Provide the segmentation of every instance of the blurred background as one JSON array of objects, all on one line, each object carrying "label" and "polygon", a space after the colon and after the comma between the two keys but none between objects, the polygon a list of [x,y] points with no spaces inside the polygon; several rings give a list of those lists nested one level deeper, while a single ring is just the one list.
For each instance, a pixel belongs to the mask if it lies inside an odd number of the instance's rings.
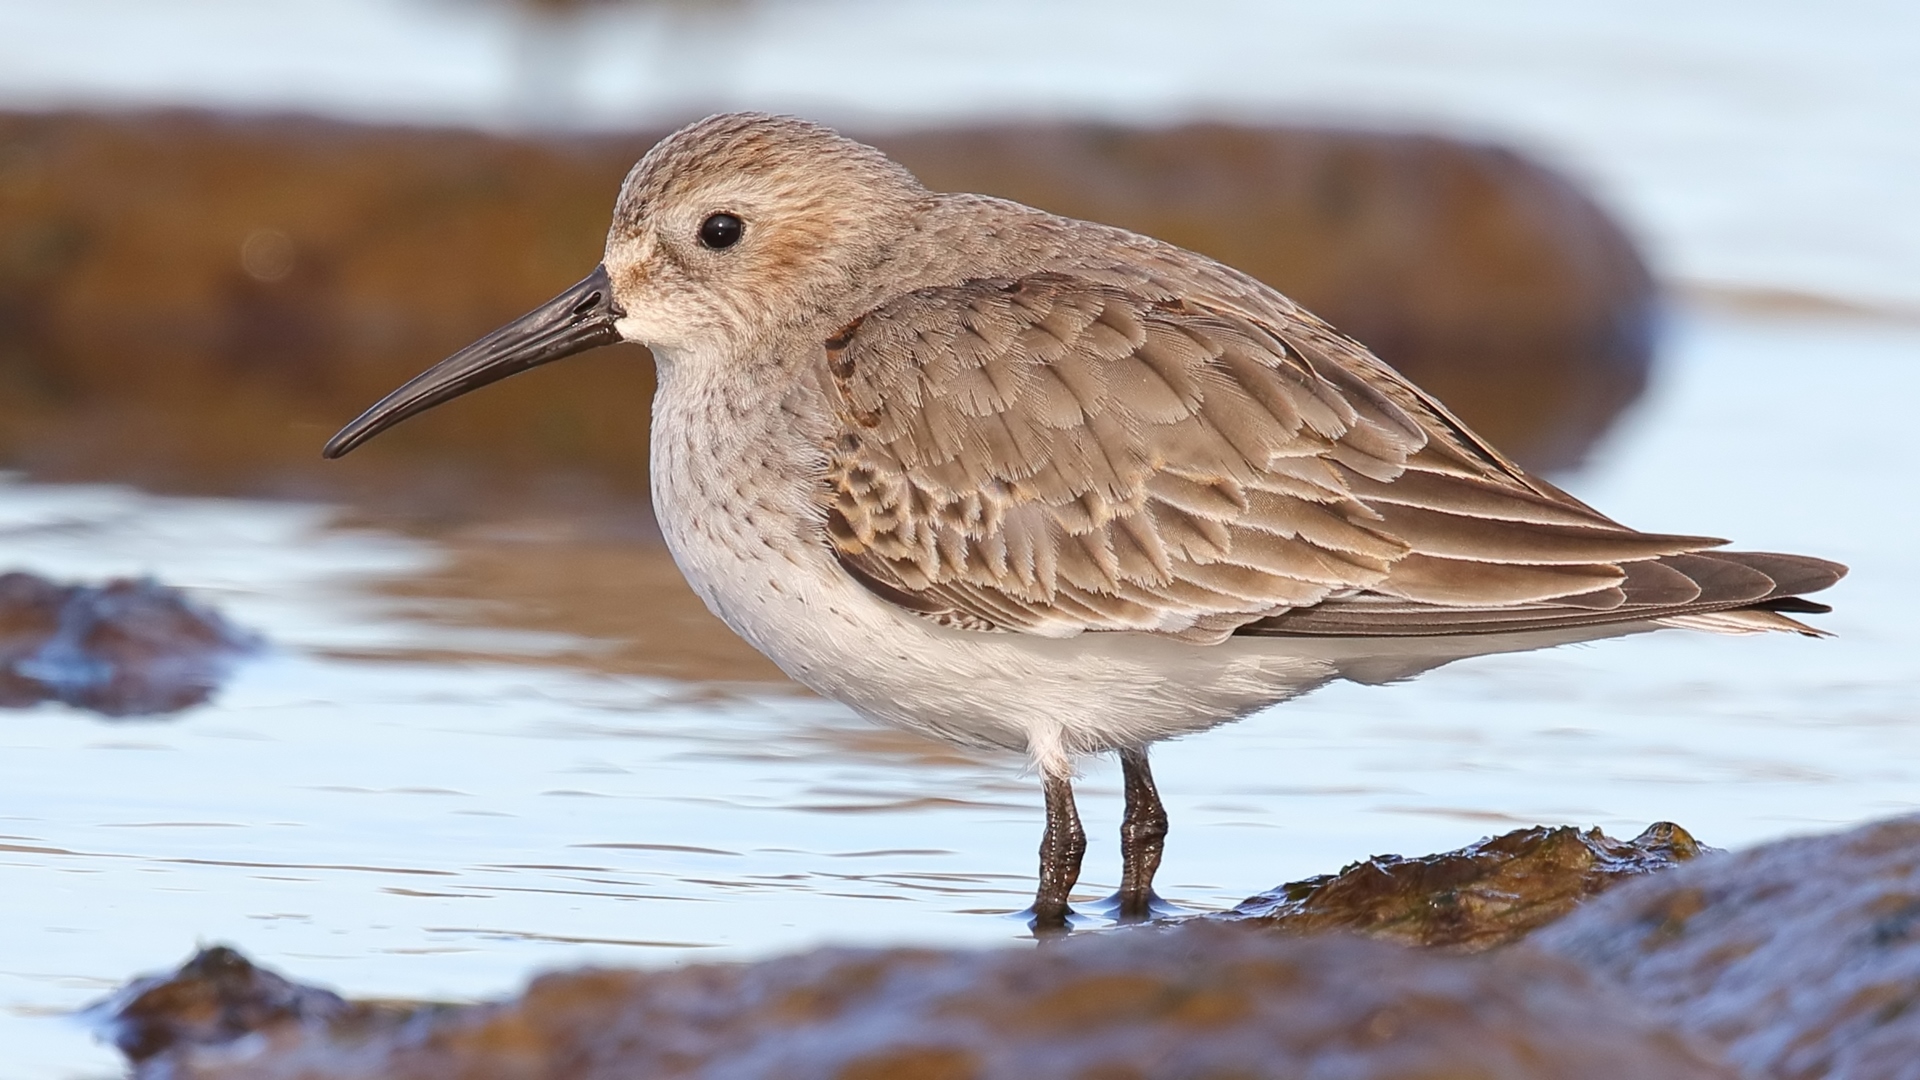
[{"label": "blurred background", "polygon": [[[1908,614],[1920,600],[1910,406],[1920,388],[1920,17],[1895,2],[1542,5],[1509,1],[1299,3],[874,0],[70,0],[0,4],[0,567],[51,583],[0,590],[0,954],[0,1077],[112,1074],[72,1009],[208,939],[359,992],[462,997],[501,992],[542,966],[755,954],[829,940],[997,941],[1018,936],[1039,800],[1016,760],[965,754],[875,729],[798,691],[703,612],[657,544],[645,493],[649,362],[626,345],[539,370],[415,420],[339,464],[317,459],[327,435],[413,372],[576,280],[595,263],[620,177],[659,135],[714,110],[800,112],[885,147],[937,189],[983,191],[1155,234],[1250,270],[1373,347],[1520,459],[1629,523],[1849,561],[1825,643],[1670,635],[1458,665],[1403,689],[1337,688],[1157,756],[1176,830],[1164,880],[1173,899],[1206,908],[1376,852],[1441,850],[1517,823],[1599,824],[1620,835],[1666,817],[1723,846],[1910,809],[1920,797],[1919,662]],[[165,618],[204,617],[197,647],[232,661],[166,666],[175,631],[127,632],[113,597],[58,587],[144,574],[185,590]],[[1091,765],[1087,894],[1111,887],[1116,778]],[[106,630],[59,639],[81,598]]]}]

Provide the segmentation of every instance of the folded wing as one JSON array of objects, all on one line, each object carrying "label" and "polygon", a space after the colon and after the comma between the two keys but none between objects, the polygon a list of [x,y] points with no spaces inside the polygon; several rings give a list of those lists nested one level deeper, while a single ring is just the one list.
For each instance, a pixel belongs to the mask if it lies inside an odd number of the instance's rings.
[{"label": "folded wing", "polygon": [[1258,321],[1224,303],[1208,304],[1153,287],[1046,273],[917,290],[868,313],[825,344],[825,367],[841,428],[830,455],[825,496],[828,534],[843,567],[880,597],[957,628],[1066,636],[1086,631],[1144,631],[1214,642],[1236,632],[1330,634],[1493,632],[1560,619],[1611,620],[1746,606],[1779,597],[1783,586],[1827,580],[1832,565],[1788,556],[1698,556],[1721,540],[1634,532],[1510,464],[1418,390],[1352,343],[1307,318]]}]

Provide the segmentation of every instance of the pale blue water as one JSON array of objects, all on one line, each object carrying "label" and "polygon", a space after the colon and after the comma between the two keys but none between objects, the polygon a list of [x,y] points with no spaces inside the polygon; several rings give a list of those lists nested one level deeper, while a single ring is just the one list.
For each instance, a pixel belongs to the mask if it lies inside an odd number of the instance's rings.
[{"label": "pale blue water", "polygon": [[[0,715],[0,1066],[0,1078],[111,1074],[115,1059],[58,1016],[141,970],[166,968],[201,942],[226,941],[294,974],[366,994],[468,997],[506,992],[540,968],[585,962],[658,964],[767,953],[826,941],[1011,942],[1024,929],[998,914],[1026,903],[1039,824],[1038,793],[1016,760],[964,756],[869,728],[834,705],[782,692],[714,694],[667,681],[602,676],[539,661],[567,641],[446,626],[461,612],[380,599],[380,580],[416,573],[441,557],[431,544],[369,530],[335,531],[325,509],[11,483],[0,487],[0,562],[69,576],[147,571],[195,589],[281,645],[210,704],[171,722],[111,723],[54,706]],[[1920,607],[1920,571],[1910,553],[1920,520],[1904,450],[1909,404],[1920,391],[1920,329],[1886,322],[1780,320],[1693,313],[1677,321],[1669,373],[1573,490],[1641,527],[1723,533],[1749,547],[1816,552],[1852,563],[1825,641],[1670,632],[1578,648],[1465,662],[1400,687],[1342,687],[1156,752],[1156,768],[1174,820],[1162,891],[1192,906],[1215,906],[1370,853],[1439,851],[1518,824],[1568,821],[1628,836],[1657,818],[1680,821],[1709,843],[1731,847],[1920,807],[1920,659],[1909,614]],[[1085,894],[1112,887],[1119,802],[1113,769],[1099,764],[1081,790],[1092,841]],[[379,660],[422,648],[473,661]]]}]

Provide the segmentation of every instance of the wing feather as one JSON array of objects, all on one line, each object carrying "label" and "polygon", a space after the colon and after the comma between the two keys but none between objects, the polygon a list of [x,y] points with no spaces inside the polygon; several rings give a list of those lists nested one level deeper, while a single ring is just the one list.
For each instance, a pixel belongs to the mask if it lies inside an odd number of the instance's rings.
[{"label": "wing feather", "polygon": [[957,628],[1064,636],[1087,631],[1144,631],[1211,643],[1231,634],[1379,634],[1488,632],[1622,618],[1658,618],[1769,602],[1783,585],[1821,588],[1838,574],[1788,557],[1699,555],[1721,541],[1631,531],[1514,466],[1390,368],[1295,308],[1249,311],[1217,296],[1183,295],[1152,275],[1118,267],[1088,276],[1051,272],[920,289],[888,301],[824,344],[823,369],[838,421],[824,484],[826,537],[850,575],[891,604]]}]

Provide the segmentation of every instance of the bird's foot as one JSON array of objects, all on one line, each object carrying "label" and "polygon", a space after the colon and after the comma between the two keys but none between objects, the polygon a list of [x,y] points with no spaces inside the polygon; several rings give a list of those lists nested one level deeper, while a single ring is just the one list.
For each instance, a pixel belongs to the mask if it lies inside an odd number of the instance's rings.
[{"label": "bird's foot", "polygon": [[1040,905],[1036,904],[1008,916],[1025,924],[1035,937],[1041,939],[1064,936],[1075,930],[1088,927],[1104,920],[1098,916],[1091,917],[1068,905]]},{"label": "bird's foot", "polygon": [[1122,925],[1148,922],[1161,917],[1178,913],[1183,910],[1181,906],[1162,898],[1151,889],[1144,894],[1116,892],[1087,906],[1089,912],[1096,913]]}]

